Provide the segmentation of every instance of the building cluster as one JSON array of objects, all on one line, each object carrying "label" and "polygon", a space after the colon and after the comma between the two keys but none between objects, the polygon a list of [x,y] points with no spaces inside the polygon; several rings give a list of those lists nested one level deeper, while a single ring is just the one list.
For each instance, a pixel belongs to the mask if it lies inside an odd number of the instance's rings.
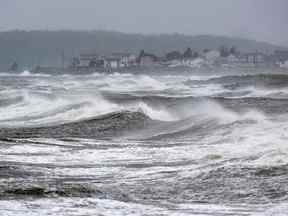
[{"label": "building cluster", "polygon": [[71,66],[73,67],[80,68],[99,68],[112,69],[129,67],[136,66],[137,62],[137,58],[136,55],[128,53],[114,53],[108,56],[100,55],[93,53],[85,53],[76,58],[74,58],[73,57]]},{"label": "building cluster", "polygon": [[[277,50],[273,53],[269,53],[269,54],[257,51],[253,52],[240,52],[235,49],[236,48],[226,49],[221,48],[217,50],[204,50],[201,52],[196,52],[189,55],[185,55],[181,56],[174,51],[174,58],[168,60],[168,66],[172,67],[181,66],[199,67],[212,66],[210,67],[217,66],[224,66],[255,67],[259,66],[268,67],[288,67],[288,50]],[[172,52],[166,55],[171,57]],[[187,49],[185,54],[189,53]],[[166,57],[166,61],[168,58]]]},{"label": "building cluster", "polygon": [[229,49],[222,47],[217,50],[204,50],[200,52],[195,52],[188,48],[183,54],[178,51],[173,51],[168,53],[164,56],[160,57],[142,50],[138,55],[129,53],[116,53],[106,56],[93,53],[85,53],[72,60],[71,67],[80,69],[83,68],[94,68],[113,69],[135,67],[142,67],[165,66],[171,67],[184,66],[193,67],[216,66],[221,66],[225,65],[232,66],[275,66],[280,67],[288,65],[288,50],[278,50],[271,54],[268,54],[256,51],[255,52],[243,53],[238,51],[233,47]]},{"label": "building cluster", "polygon": [[[279,67],[286,63],[288,60],[288,51],[280,50],[273,53],[266,54],[268,53],[258,52],[259,51],[244,53],[237,52],[235,53],[231,53],[225,56],[221,55],[221,52],[213,51],[208,52],[206,55],[206,59],[211,60],[212,63],[220,65],[226,65],[247,66],[268,66]],[[213,54],[215,55],[211,55],[211,52],[215,53]],[[212,58],[212,60],[210,56],[214,56]]]}]

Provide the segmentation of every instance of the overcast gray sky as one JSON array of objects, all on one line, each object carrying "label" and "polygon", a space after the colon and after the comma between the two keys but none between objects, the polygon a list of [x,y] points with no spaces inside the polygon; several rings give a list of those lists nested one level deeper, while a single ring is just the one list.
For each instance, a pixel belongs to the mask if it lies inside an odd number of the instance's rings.
[{"label": "overcast gray sky", "polygon": [[114,30],[124,32],[147,33],[181,33],[193,35],[200,34],[213,34],[243,37],[276,43],[288,46],[288,0],[80,0],[0,0],[0,31],[15,29],[47,29],[51,30],[60,29],[68,29],[91,30],[97,29]]}]

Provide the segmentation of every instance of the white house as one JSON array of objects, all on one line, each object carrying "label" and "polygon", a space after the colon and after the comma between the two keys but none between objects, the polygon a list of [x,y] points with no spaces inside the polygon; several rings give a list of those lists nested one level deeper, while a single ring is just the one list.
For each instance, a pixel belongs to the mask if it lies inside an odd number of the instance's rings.
[{"label": "white house", "polygon": [[111,68],[115,69],[120,67],[121,58],[120,60],[120,58],[112,57],[106,57],[105,60],[104,67],[107,68]]},{"label": "white house", "polygon": [[137,62],[137,58],[135,55],[128,53],[113,53],[112,55],[108,56],[101,56],[97,54],[93,53],[84,53],[86,54],[81,54],[79,57],[79,67],[99,68],[114,68],[127,67],[135,65]]},{"label": "white house", "polygon": [[250,65],[255,65],[264,64],[266,61],[267,56],[264,54],[259,52],[255,52],[253,53],[248,53],[244,54],[244,59],[246,59],[246,62],[244,63],[248,63]]},{"label": "white house", "polygon": [[135,55],[128,53],[114,53],[110,56],[118,59],[119,59],[119,65],[117,66],[122,67],[127,67],[132,66],[136,64],[137,57]]}]

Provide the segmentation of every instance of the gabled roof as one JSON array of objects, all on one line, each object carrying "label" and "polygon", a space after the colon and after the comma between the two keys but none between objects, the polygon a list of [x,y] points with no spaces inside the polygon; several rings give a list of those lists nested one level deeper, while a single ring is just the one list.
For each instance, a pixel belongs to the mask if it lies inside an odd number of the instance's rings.
[{"label": "gabled roof", "polygon": [[92,53],[83,53],[79,55],[81,56],[79,57],[98,57],[99,55],[100,54]]},{"label": "gabled roof", "polygon": [[112,53],[112,56],[117,57],[129,57],[133,54],[129,53]]}]

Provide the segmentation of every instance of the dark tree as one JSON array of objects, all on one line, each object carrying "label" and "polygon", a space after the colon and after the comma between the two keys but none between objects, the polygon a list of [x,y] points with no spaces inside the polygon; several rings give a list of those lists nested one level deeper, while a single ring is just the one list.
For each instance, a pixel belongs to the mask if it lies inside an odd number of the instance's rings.
[{"label": "dark tree", "polygon": [[230,50],[230,54],[235,55],[237,55],[237,50],[235,46],[232,46]]},{"label": "dark tree", "polygon": [[174,51],[167,53],[165,56],[168,61],[180,59],[182,58],[182,54],[178,51]]},{"label": "dark tree", "polygon": [[219,49],[220,55],[222,57],[228,57],[230,55],[230,51],[227,47],[223,46],[222,45]]},{"label": "dark tree", "polygon": [[184,58],[192,58],[193,57],[193,53],[191,48],[187,48],[183,55]]},{"label": "dark tree", "polygon": [[196,59],[197,58],[200,56],[198,52],[194,52],[192,58]]},{"label": "dark tree", "polygon": [[145,51],[143,50],[141,50],[139,54],[138,58],[140,58],[144,56],[145,56]]},{"label": "dark tree", "polygon": [[145,51],[143,50],[141,50],[138,56],[137,60],[138,64],[141,60],[141,58],[145,56]]},{"label": "dark tree", "polygon": [[91,60],[89,63],[89,68],[93,68],[97,67],[97,63],[96,60]]},{"label": "dark tree", "polygon": [[71,67],[75,68],[76,67],[80,64],[80,62],[79,58],[75,57],[73,57],[71,61]]},{"label": "dark tree", "polygon": [[18,70],[18,66],[17,62],[14,62],[10,65],[9,70],[9,71],[16,72]]}]

